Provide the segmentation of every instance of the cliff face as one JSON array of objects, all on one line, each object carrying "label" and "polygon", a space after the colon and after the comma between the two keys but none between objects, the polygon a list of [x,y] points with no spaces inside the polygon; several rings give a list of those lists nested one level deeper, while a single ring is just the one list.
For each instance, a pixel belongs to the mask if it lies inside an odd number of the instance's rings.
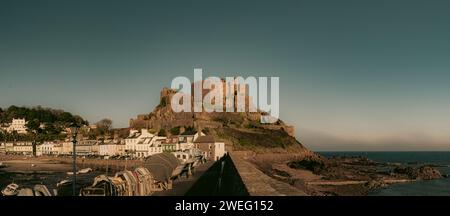
[{"label": "cliff face", "polygon": [[[139,115],[136,119],[130,119],[130,128],[147,128],[156,131],[164,130],[169,133],[172,128],[179,127],[181,133],[189,128],[193,128],[197,131],[203,131],[220,139],[225,140],[237,148],[241,147],[245,148],[268,147],[266,148],[279,147],[284,148],[290,146],[304,147],[294,138],[294,127],[287,125],[280,120],[272,124],[260,124],[260,117],[266,113],[260,112],[204,112],[174,112],[171,107],[171,100],[176,91],[172,89],[164,88],[161,92],[160,99],[160,103],[151,113]],[[246,95],[246,104],[249,104],[250,98]]]}]

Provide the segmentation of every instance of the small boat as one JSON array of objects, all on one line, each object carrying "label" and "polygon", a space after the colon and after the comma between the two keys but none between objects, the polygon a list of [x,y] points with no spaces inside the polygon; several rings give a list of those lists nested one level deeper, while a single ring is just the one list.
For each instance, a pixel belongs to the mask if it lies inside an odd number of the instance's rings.
[{"label": "small boat", "polygon": [[57,182],[57,187],[59,187],[71,184],[72,182],[72,180],[68,179],[64,179],[66,180],[63,180],[58,183]]},{"label": "small boat", "polygon": [[34,195],[37,196],[52,196],[52,195],[46,186],[41,184],[37,184],[39,185],[35,185],[33,189],[34,191]]},{"label": "small boat", "polygon": [[32,189],[28,188],[23,188],[18,192],[17,196],[34,196],[34,191]]},{"label": "small boat", "polygon": [[12,184],[7,185],[7,187],[0,192],[5,196],[14,196],[18,194],[19,192],[18,188],[20,187],[16,184],[14,183],[10,183]]},{"label": "small boat", "polygon": [[6,167],[5,163],[4,165],[3,162],[0,162],[0,168],[2,168]]},{"label": "small boat", "polygon": [[77,173],[81,174],[85,174],[93,171],[92,170],[91,168],[84,168],[86,169],[82,169],[77,172]]},{"label": "small boat", "polygon": [[[79,174],[84,174],[94,171],[90,168],[84,168],[86,169],[82,169],[76,172],[77,176]],[[73,172],[67,172],[67,175],[73,175]]]}]

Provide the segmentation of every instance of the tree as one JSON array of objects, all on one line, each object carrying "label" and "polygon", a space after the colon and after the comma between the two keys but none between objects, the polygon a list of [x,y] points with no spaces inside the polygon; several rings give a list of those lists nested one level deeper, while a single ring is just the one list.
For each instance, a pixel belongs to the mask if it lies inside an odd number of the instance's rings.
[{"label": "tree", "polygon": [[166,136],[166,131],[164,129],[160,129],[160,132],[159,130],[158,136]]},{"label": "tree", "polygon": [[[57,139],[64,139],[65,135],[60,133],[72,124],[75,123],[79,125],[88,125],[88,122],[81,117],[62,110],[57,110],[48,108],[44,108],[39,106],[30,108],[26,107],[10,106],[9,108],[0,110],[0,123],[10,123],[13,118],[24,118],[28,121],[27,125],[27,132],[37,132],[39,136],[24,135],[20,135],[6,134],[6,139],[10,140],[33,141],[35,140],[40,141],[51,141]],[[39,127],[44,124],[43,128]]]},{"label": "tree", "polygon": [[171,129],[170,132],[172,135],[179,135],[180,133],[180,127],[175,127]]},{"label": "tree", "polygon": [[194,135],[196,133],[196,129],[194,127],[190,126],[186,127],[185,126],[185,130],[182,135]]},{"label": "tree", "polygon": [[40,128],[40,121],[37,119],[32,119],[34,120],[29,120],[26,124],[26,125],[28,132],[32,132],[33,133],[37,132]]},{"label": "tree", "polygon": [[101,135],[109,134],[112,128],[112,120],[110,119],[103,119],[96,123],[97,129]]},{"label": "tree", "polygon": [[4,141],[6,138],[6,136],[4,132],[0,130],[0,141]]},{"label": "tree", "polygon": [[[32,144],[33,152],[33,156],[36,156],[36,140],[38,137],[39,132],[40,128],[40,121],[38,119],[34,119],[29,121],[26,123],[27,130],[33,134],[34,135]],[[40,139],[43,136],[39,136]]]}]

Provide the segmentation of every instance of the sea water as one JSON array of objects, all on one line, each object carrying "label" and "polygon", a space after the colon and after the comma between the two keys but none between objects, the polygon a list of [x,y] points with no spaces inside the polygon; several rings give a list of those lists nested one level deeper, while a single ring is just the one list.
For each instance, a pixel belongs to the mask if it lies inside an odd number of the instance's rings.
[{"label": "sea water", "polygon": [[[438,170],[443,174],[450,174],[450,152],[446,152],[442,151],[438,152],[433,152],[428,152],[318,152],[326,157],[341,156],[362,156],[378,162],[383,162],[396,163],[408,166],[435,165]],[[368,195],[377,196],[450,196],[450,178],[436,179],[438,180],[420,181],[409,183],[395,184],[372,192]]]}]

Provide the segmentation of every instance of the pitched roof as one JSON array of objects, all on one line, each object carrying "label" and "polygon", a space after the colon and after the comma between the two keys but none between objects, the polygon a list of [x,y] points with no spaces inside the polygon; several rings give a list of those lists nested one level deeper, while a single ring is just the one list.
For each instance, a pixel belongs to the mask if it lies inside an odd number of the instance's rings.
[{"label": "pitched roof", "polygon": [[125,139],[132,139],[137,138],[142,134],[138,132],[136,133],[131,134]]},{"label": "pitched roof", "polygon": [[214,137],[210,135],[206,135],[208,136],[200,136],[193,142],[196,143],[214,143],[215,141]]}]

